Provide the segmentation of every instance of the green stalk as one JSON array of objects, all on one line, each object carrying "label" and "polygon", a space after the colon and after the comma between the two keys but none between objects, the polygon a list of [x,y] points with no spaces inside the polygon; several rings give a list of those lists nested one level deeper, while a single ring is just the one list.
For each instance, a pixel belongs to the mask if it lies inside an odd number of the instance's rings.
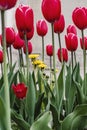
[{"label": "green stalk", "polygon": [[44,63],[44,37],[42,35],[42,60]]},{"label": "green stalk", "polygon": [[2,29],[2,37],[3,47],[4,59],[3,72],[4,76],[3,74],[4,78],[4,90],[5,104],[6,108],[5,106],[6,110],[5,108],[6,112],[6,122],[5,120],[6,127],[7,129],[5,130],[11,130],[11,124],[10,111],[10,101],[9,88],[8,82],[7,69],[6,56],[7,56],[6,47],[6,42],[5,31],[4,27],[5,29],[4,16],[4,10],[1,11],[1,15]]},{"label": "green stalk", "polygon": [[75,66],[77,62],[76,61],[76,54],[74,50],[74,54],[75,64]]},{"label": "green stalk", "polygon": [[62,52],[61,42],[60,33],[58,33],[58,38],[60,51],[61,63],[63,63],[63,59]]},{"label": "green stalk", "polygon": [[28,43],[26,33],[26,31],[24,37],[26,49],[26,61],[27,73],[27,86],[29,82],[29,63],[28,50]]},{"label": "green stalk", "polygon": [[10,67],[12,70],[12,50],[11,45],[9,49],[10,49]]},{"label": "green stalk", "polygon": [[73,65],[74,67],[73,60],[73,51],[71,51],[71,59],[72,69],[72,73],[73,71]]},{"label": "green stalk", "polygon": [[81,30],[82,36],[83,49],[83,61],[84,73],[84,86],[83,90],[86,96],[87,93],[86,84],[86,52],[84,44],[84,34],[83,30]]},{"label": "green stalk", "polygon": [[53,51],[53,62],[54,74],[55,86],[56,90],[56,94],[57,104],[57,109],[58,107],[58,98],[59,100],[58,95],[58,89],[56,77],[56,70],[55,57],[55,49],[54,36],[54,28],[53,23],[51,23],[52,33],[52,39]]}]

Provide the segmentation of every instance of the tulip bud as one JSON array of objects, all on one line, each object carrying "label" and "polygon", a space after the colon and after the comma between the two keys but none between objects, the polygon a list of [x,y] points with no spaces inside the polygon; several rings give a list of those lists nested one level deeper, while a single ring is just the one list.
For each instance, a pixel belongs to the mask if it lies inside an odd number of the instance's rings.
[{"label": "tulip bud", "polygon": [[[82,38],[80,38],[80,42],[81,48],[87,50],[87,36],[86,38],[85,36],[83,41]],[[84,43],[83,44],[83,42],[84,42]]]},{"label": "tulip bud", "polygon": [[64,29],[65,25],[65,23],[64,16],[62,14],[59,19],[54,22],[54,32],[57,33],[62,33]]},{"label": "tulip bud", "polygon": [[84,8],[79,7],[81,8],[77,8],[73,11],[72,16],[72,18],[74,23],[78,28],[82,30],[86,28],[87,28],[87,8],[83,7]]},{"label": "tulip bud", "polygon": [[17,1],[18,0],[0,0],[0,10],[6,10],[11,8],[14,7]]},{"label": "tulip bud", "polygon": [[[64,61],[67,62],[68,60],[68,52],[66,48],[61,48],[63,49],[58,49],[57,55],[60,62],[61,62],[63,61],[64,63]],[[62,61],[61,61],[61,52],[62,54]]]},{"label": "tulip bud", "polygon": [[77,35],[77,31],[75,26],[73,25],[69,25],[67,28],[67,34],[70,33],[75,33],[73,34]]},{"label": "tulip bud", "polygon": [[65,34],[65,38],[66,48],[70,51],[75,51],[77,49],[78,45],[78,40],[77,35],[76,35],[72,33],[68,33],[67,37]]},{"label": "tulip bud", "polygon": [[[32,52],[32,44],[29,40],[28,45],[28,54],[31,54]],[[26,55],[26,46],[24,44],[23,50]]]},{"label": "tulip bud", "polygon": [[0,63],[4,62],[3,61],[3,52],[4,51],[0,50]]},{"label": "tulip bud", "polygon": [[53,46],[50,44],[46,46],[46,52],[48,56],[53,56]]},{"label": "tulip bud", "polygon": [[24,40],[21,39],[18,33],[15,35],[15,40],[13,44],[13,47],[16,49],[21,49],[24,45]]},{"label": "tulip bud", "polygon": [[32,30],[34,21],[34,17],[33,19],[34,15],[33,17],[33,11],[29,6],[25,5],[20,5],[22,6],[19,6],[16,10],[15,16],[16,22],[17,27],[19,31],[28,31],[28,32]]},{"label": "tulip bud", "polygon": [[27,88],[24,83],[20,83],[16,85],[14,85],[13,83],[12,88],[14,92],[14,93],[18,99],[22,99],[26,97],[27,89]]},{"label": "tulip bud", "polygon": [[47,23],[46,24],[45,20],[39,20],[36,25],[37,34],[40,36],[45,36],[47,34],[48,30]]},{"label": "tulip bud", "polygon": [[42,4],[41,7],[43,15],[47,21],[51,23],[58,19],[59,19],[61,11],[61,4],[60,0],[42,0]]}]

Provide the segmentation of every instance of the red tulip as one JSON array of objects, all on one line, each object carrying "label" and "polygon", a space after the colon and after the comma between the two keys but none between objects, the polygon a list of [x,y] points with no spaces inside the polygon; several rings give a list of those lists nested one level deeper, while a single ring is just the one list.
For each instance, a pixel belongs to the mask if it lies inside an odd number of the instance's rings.
[{"label": "red tulip", "polygon": [[[27,39],[27,40],[31,40],[34,34],[34,26],[31,31],[27,32],[26,31]],[[20,37],[23,39],[24,39],[24,32],[22,31],[20,31],[18,32]]]},{"label": "red tulip", "polygon": [[46,35],[48,31],[48,27],[46,22],[44,21],[46,20],[39,20],[36,25],[37,34],[40,36],[45,36]]},{"label": "red tulip", "polygon": [[28,6],[26,5],[23,5],[19,6],[16,10],[15,16],[16,22],[17,27],[19,31],[31,31],[33,27],[34,20],[33,16],[34,18],[33,14],[33,10]]},{"label": "red tulip", "polygon": [[17,1],[18,0],[0,0],[0,10],[6,10],[11,8],[14,7]]},{"label": "red tulip", "polygon": [[14,29],[10,27],[6,27],[6,42],[9,47],[12,43],[13,45],[13,43],[15,39],[15,34]]},{"label": "red tulip", "polygon": [[60,62],[62,62],[61,59],[61,52],[62,54],[62,60],[66,62],[68,61],[68,52],[66,48],[64,48],[60,49],[62,50],[58,49],[57,55]]},{"label": "red tulip", "polygon": [[77,31],[75,26],[73,25],[69,25],[67,28],[67,35],[69,33],[73,33],[77,35]]},{"label": "red tulip", "polygon": [[[80,42],[81,48],[87,50],[87,36],[86,38],[85,36],[83,41],[82,38],[80,38]],[[84,42],[84,43],[83,44],[83,42]]]},{"label": "red tulip", "polygon": [[61,11],[61,4],[60,0],[42,0],[42,4],[41,7],[43,15],[48,22],[53,22],[58,19],[59,19]]},{"label": "red tulip", "polygon": [[[29,40],[28,45],[28,54],[31,54],[32,52],[32,44]],[[24,44],[23,50],[26,55],[26,46]]]},{"label": "red tulip", "polygon": [[64,29],[65,25],[65,22],[64,17],[65,16],[61,15],[58,21],[57,19],[54,23],[54,32],[57,33],[62,33]]},{"label": "red tulip", "polygon": [[4,51],[0,50],[0,63],[4,62],[3,61],[3,52]]},{"label": "red tulip", "polygon": [[48,56],[53,56],[53,46],[50,44],[46,46],[46,52]]},{"label": "red tulip", "polygon": [[12,87],[13,90],[15,95],[16,95],[17,98],[22,99],[26,97],[27,89],[27,88],[24,83],[20,83],[16,85],[13,84]]},{"label": "red tulip", "polygon": [[86,28],[87,28],[87,8],[83,7],[84,8],[79,7],[81,8],[77,8],[73,11],[72,16],[72,18],[74,23],[78,28],[82,30]]},{"label": "red tulip", "polygon": [[72,33],[68,33],[67,37],[65,34],[65,40],[66,46],[69,51],[75,51],[77,49],[78,45],[78,40],[77,35],[76,35]]},{"label": "red tulip", "polygon": [[[8,47],[12,45],[15,39],[15,33],[13,28],[11,27],[7,27],[5,28],[6,34],[6,46]],[[2,39],[2,35],[0,35],[1,44],[3,47]]]},{"label": "red tulip", "polygon": [[21,49],[24,45],[24,40],[21,39],[18,33],[15,35],[15,40],[13,44],[13,47],[16,49]]}]

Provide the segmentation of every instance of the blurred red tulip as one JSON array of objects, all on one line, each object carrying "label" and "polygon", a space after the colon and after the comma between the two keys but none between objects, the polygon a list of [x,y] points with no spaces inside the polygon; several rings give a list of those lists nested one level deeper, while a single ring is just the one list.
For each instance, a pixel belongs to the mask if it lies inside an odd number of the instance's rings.
[{"label": "blurred red tulip", "polygon": [[13,43],[15,39],[15,34],[14,29],[10,27],[6,27],[5,30],[6,28],[6,42],[9,47],[11,44],[13,44]]},{"label": "blurred red tulip", "polygon": [[17,1],[18,0],[0,0],[0,10],[6,10],[11,8],[14,7]]},{"label": "blurred red tulip", "polygon": [[48,31],[48,27],[46,22],[44,22],[46,21],[42,19],[40,20],[36,23],[36,27],[37,33],[39,36],[45,36],[46,35]]},{"label": "blurred red tulip", "polygon": [[60,17],[58,21],[57,19],[54,23],[54,32],[57,33],[62,33],[65,27],[65,22],[64,15],[60,15]]},{"label": "blurred red tulip", "polygon": [[78,40],[77,35],[76,35],[72,33],[68,33],[67,37],[65,34],[65,40],[66,46],[69,51],[75,51],[77,49],[78,45]]},{"label": "blurred red tulip", "polygon": [[74,23],[78,28],[82,30],[86,28],[87,28],[87,8],[83,7],[84,8],[79,7],[75,9],[72,14],[72,18]]},{"label": "blurred red tulip", "polygon": [[0,50],[0,63],[4,62],[3,61],[3,52],[4,51]]},{"label": "blurred red tulip", "polygon": [[[29,40],[28,45],[28,54],[31,54],[32,52],[32,44]],[[26,55],[26,46],[24,44],[23,50]]]},{"label": "blurred red tulip", "polygon": [[67,35],[69,33],[73,33],[77,35],[77,31],[75,26],[73,25],[69,25],[67,28]]},{"label": "blurred red tulip", "polygon": [[58,19],[59,19],[61,11],[61,4],[60,0],[42,0],[42,4],[41,7],[43,15],[48,22],[53,22]]},{"label": "blurred red tulip", "polygon": [[62,50],[58,49],[57,55],[60,62],[62,62],[61,59],[61,52],[62,54],[62,60],[66,62],[68,61],[68,52],[66,48],[64,48],[60,49]]},{"label": "blurred red tulip", "polygon": [[13,90],[15,95],[16,95],[17,98],[22,99],[26,97],[27,89],[27,88],[24,83],[20,83],[16,85],[13,84],[12,87]]},{"label": "blurred red tulip", "polygon": [[16,49],[21,49],[24,45],[24,40],[21,39],[18,33],[15,35],[15,40],[13,44],[13,47]]},{"label": "blurred red tulip", "polygon": [[[34,26],[31,31],[27,32],[26,31],[27,39],[27,40],[31,40],[34,34]],[[24,38],[24,32],[22,31],[18,31],[19,35],[23,40]]]},{"label": "blurred red tulip", "polygon": [[53,56],[53,48],[52,44],[50,44],[46,46],[46,52],[48,56]]},{"label": "blurred red tulip", "polygon": [[[82,38],[80,38],[80,42],[81,48],[87,50],[87,36],[86,38],[85,36],[83,41]],[[84,43],[83,44],[83,42],[84,42]]]},{"label": "blurred red tulip", "polygon": [[16,22],[17,27],[19,31],[31,31],[33,27],[34,21],[33,11],[29,6],[25,5],[20,5],[22,6],[19,6],[16,10],[15,16]]}]

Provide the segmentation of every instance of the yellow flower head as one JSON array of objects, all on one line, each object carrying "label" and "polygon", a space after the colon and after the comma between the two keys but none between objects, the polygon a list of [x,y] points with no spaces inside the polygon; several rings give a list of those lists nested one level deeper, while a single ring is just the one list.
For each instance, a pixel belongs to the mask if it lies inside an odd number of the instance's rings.
[{"label": "yellow flower head", "polygon": [[37,66],[42,69],[48,68],[47,67],[47,65],[43,63],[42,63]]},{"label": "yellow flower head", "polygon": [[30,54],[29,57],[31,59],[35,59],[40,56],[39,55],[39,54]]},{"label": "yellow flower head", "polygon": [[43,63],[41,60],[36,60],[31,64],[35,65],[39,65]]}]

